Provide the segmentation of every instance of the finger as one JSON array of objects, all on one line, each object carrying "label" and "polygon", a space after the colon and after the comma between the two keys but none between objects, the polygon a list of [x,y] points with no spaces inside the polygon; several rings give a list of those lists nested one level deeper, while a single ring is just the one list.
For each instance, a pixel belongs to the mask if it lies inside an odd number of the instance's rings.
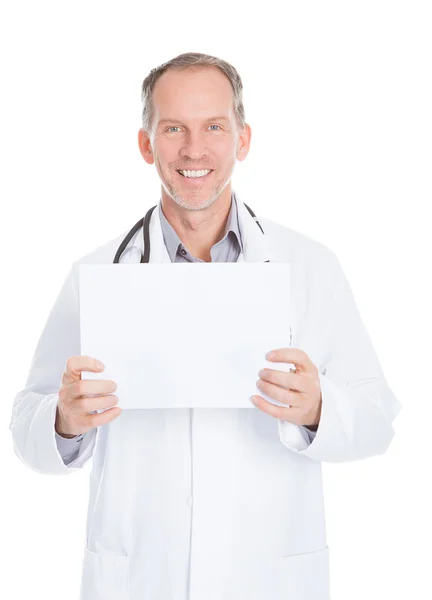
[{"label": "finger", "polygon": [[296,348],[280,348],[272,351],[266,355],[266,359],[276,362],[280,362],[293,363],[298,370],[309,373],[315,373],[317,368],[305,352]]},{"label": "finger", "polygon": [[107,410],[101,413],[96,413],[87,415],[83,417],[83,427],[89,428],[93,428],[101,426],[113,420],[120,415],[122,411],[121,407],[115,407]]},{"label": "finger", "polygon": [[305,378],[304,374],[292,372],[284,372],[279,370],[267,369],[269,368],[260,370],[259,375],[264,380],[289,390],[292,390],[303,393],[307,392],[309,379]]},{"label": "finger", "polygon": [[64,375],[67,379],[72,380],[80,379],[82,370],[93,372],[98,372],[103,371],[105,367],[104,367],[103,363],[92,357],[86,356],[74,356],[67,359],[65,368]]},{"label": "finger", "polygon": [[286,389],[263,380],[259,379],[256,383],[257,388],[264,393],[273,399],[278,401],[282,403],[288,404],[294,406],[300,406],[301,400],[298,392],[289,391]]},{"label": "finger", "polygon": [[115,406],[119,403],[119,399],[115,394],[106,395],[78,398],[73,401],[71,408],[71,412],[78,413],[89,413],[93,411],[110,408]]},{"label": "finger", "polygon": [[278,419],[288,421],[292,423],[297,425],[300,423],[301,415],[300,409],[293,406],[287,407],[281,407],[273,404],[267,401],[260,396],[256,395],[252,397],[255,399],[254,403],[257,408],[262,411]]},{"label": "finger", "polygon": [[74,398],[74,399],[89,395],[97,395],[108,394],[116,391],[117,385],[113,380],[79,380],[72,383],[68,386],[68,392],[69,398]]}]

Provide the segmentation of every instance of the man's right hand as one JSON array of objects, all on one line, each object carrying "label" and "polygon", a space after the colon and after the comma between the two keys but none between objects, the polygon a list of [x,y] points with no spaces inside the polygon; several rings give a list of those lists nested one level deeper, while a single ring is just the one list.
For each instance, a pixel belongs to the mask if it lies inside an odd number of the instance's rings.
[{"label": "man's right hand", "polygon": [[[81,371],[99,372],[104,370],[104,365],[94,358],[86,356],[73,356],[67,360],[65,370],[62,377],[62,386],[59,390],[55,426],[55,430],[61,437],[71,438],[98,426],[103,425],[113,420],[120,414],[122,409],[114,406],[118,403],[118,397],[111,393],[117,389],[116,382],[109,380],[81,380]],[[89,414],[93,411],[113,406],[102,413]]]}]

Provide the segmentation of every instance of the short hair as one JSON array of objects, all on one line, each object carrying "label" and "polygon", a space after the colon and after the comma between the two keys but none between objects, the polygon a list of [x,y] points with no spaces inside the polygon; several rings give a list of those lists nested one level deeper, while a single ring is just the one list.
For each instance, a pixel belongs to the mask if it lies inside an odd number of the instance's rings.
[{"label": "short hair", "polygon": [[181,71],[182,70],[199,70],[204,67],[217,67],[229,80],[233,90],[234,112],[238,127],[241,131],[245,126],[245,114],[242,97],[243,93],[243,87],[241,78],[236,69],[229,63],[219,58],[206,54],[189,52],[181,54],[155,68],[153,68],[144,80],[142,84],[141,97],[143,105],[142,114],[142,126],[145,131],[149,131],[152,124],[154,112],[152,93],[156,82],[163,73],[169,69]]}]

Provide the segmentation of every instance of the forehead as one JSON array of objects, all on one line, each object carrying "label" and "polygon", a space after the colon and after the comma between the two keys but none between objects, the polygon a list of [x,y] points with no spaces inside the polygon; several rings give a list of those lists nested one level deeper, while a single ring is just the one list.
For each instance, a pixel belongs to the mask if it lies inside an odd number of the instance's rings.
[{"label": "forehead", "polygon": [[208,119],[213,116],[221,116],[230,121],[233,117],[233,91],[229,79],[218,69],[214,67],[208,67],[197,70],[188,69],[179,71],[175,70],[168,70],[158,79],[153,90],[153,103],[155,123],[159,123],[163,119],[174,119],[191,122]]}]

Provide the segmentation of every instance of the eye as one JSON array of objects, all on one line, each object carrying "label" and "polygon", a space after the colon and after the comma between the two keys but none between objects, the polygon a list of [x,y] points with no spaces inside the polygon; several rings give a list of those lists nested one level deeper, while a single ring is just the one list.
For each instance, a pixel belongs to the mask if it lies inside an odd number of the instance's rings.
[{"label": "eye", "polygon": [[166,131],[169,131],[171,129],[175,129],[175,128],[179,129],[179,127],[175,126],[171,126],[173,127],[168,127]]},{"label": "eye", "polygon": [[210,125],[210,127],[219,127],[220,129],[220,126],[218,125]]}]

